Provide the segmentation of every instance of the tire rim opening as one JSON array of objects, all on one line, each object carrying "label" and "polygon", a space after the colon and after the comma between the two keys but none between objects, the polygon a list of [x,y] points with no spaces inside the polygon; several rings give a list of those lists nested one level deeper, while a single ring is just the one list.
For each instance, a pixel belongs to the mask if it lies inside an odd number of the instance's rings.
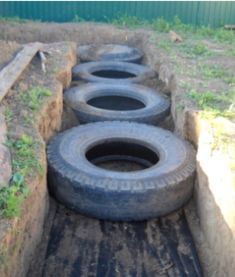
[{"label": "tire rim opening", "polygon": [[122,96],[111,95],[109,96],[101,96],[90,99],[87,103],[88,104],[96,108],[104,109],[108,110],[121,111],[136,110],[141,109],[145,107],[144,103],[136,99],[130,97]]},{"label": "tire rim opening", "polygon": [[107,141],[96,145],[89,149],[86,153],[86,159],[94,165],[107,170],[122,172],[128,172],[142,170],[149,168],[158,163],[159,157],[157,153],[145,146],[137,143],[122,141]]},{"label": "tire rim opening", "polygon": [[100,70],[92,72],[93,75],[97,77],[105,78],[116,79],[124,79],[137,77],[135,76],[137,75],[130,72],[119,70]]}]

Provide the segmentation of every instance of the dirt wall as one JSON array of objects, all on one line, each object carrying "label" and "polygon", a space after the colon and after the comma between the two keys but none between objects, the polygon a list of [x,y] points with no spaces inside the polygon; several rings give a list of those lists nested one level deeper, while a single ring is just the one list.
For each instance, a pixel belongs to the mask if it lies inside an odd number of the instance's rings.
[{"label": "dirt wall", "polygon": [[[46,67],[48,71],[45,75],[42,71],[37,57],[25,71],[18,82],[14,86],[1,104],[3,108],[11,109],[13,116],[11,124],[15,126],[13,130],[9,127],[8,132],[8,136],[17,138],[24,134],[29,135],[39,142],[37,152],[37,158],[41,166],[41,170],[27,177],[26,184],[29,189],[29,195],[23,202],[20,215],[13,219],[1,218],[0,223],[0,276],[7,276],[11,277],[18,276],[25,276],[27,272],[30,262],[41,239],[44,223],[49,207],[49,203],[47,187],[47,163],[45,150],[46,146],[45,142],[53,135],[53,133],[60,129],[63,106],[63,88],[67,87],[71,80],[71,67],[75,64],[76,58],[75,44],[71,43],[63,43],[59,44],[54,44],[46,46],[46,50],[48,58]],[[29,120],[29,113],[20,106],[20,102],[14,101],[18,94],[31,88],[40,86],[46,88],[50,91],[50,96],[43,102],[35,116],[29,128],[25,122],[20,119],[27,117]]]}]

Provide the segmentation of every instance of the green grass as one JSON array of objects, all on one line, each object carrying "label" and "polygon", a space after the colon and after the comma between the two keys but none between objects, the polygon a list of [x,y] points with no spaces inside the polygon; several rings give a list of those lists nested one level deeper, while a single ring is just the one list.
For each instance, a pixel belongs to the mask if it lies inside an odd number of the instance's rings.
[{"label": "green grass", "polygon": [[[200,39],[210,39],[217,42],[224,42],[228,43],[233,44],[235,43],[235,33],[231,30],[226,30],[222,27],[218,28],[212,28],[209,26],[195,26],[188,24],[183,23],[176,15],[172,21],[168,21],[161,17],[150,21],[142,20],[134,16],[123,15],[109,22],[117,26],[125,27],[130,28],[137,28],[141,26],[147,27],[155,31],[167,33],[171,30],[178,32],[185,38]],[[200,48],[194,51],[198,52],[204,51]]]},{"label": "green grass", "polygon": [[18,23],[22,23],[26,22],[26,20],[21,18],[17,16],[13,16],[15,17],[0,17],[0,22],[11,22],[15,23],[13,22]]},{"label": "green grass", "polygon": [[227,49],[229,50],[225,51],[225,55],[228,56],[235,57],[235,48],[231,48],[233,49]]},{"label": "green grass", "polygon": [[201,65],[200,68],[200,72],[203,78],[207,80],[214,79],[220,79],[222,80],[229,85],[233,86],[234,84],[235,86],[235,79],[234,75],[228,72],[223,68],[217,65]]},{"label": "green grass", "polygon": [[[10,150],[12,159],[12,177],[10,181],[10,184],[0,189],[0,216],[9,218],[16,217],[20,215],[22,201],[27,197],[29,191],[26,185],[25,180],[28,177],[34,177],[37,173],[41,176],[44,174],[43,169],[38,159],[38,151],[39,143],[34,141],[33,137],[25,134],[20,137],[21,138],[15,139],[9,138],[6,144]],[[45,97],[51,96],[51,91],[43,87],[35,87],[25,92],[21,92],[18,98],[23,109],[25,108],[31,112],[24,119],[26,123],[32,123],[33,119],[33,115],[35,111],[38,111],[41,107]],[[5,118],[8,123],[13,119],[13,112],[9,108],[5,110]]]},{"label": "green grass", "polygon": [[13,171],[18,172],[23,175],[29,174],[30,171],[32,176],[36,173],[32,171],[31,170],[33,167],[35,171],[41,172],[41,167],[36,157],[36,154],[37,144],[33,142],[33,138],[27,135],[22,135],[20,139],[13,141],[15,140],[9,140],[7,144],[11,148],[13,153],[13,157],[15,156],[17,158],[13,158],[12,165],[13,165]]},{"label": "green grass", "polygon": [[12,158],[12,168],[13,172],[12,177],[8,186],[3,187],[0,191],[0,215],[4,217],[12,218],[20,215],[21,205],[23,201],[27,196],[29,192],[29,190],[25,183],[25,178],[29,176],[35,176],[36,172],[43,174],[41,165],[38,160],[37,155],[38,144],[33,141],[33,138],[25,134],[18,139],[14,140],[9,139],[6,144],[9,148],[11,152]]},{"label": "green grass", "polygon": [[7,122],[10,122],[13,118],[13,113],[10,109],[6,108],[4,112],[5,117],[5,121]]},{"label": "green grass", "polygon": [[13,173],[10,184],[8,187],[3,188],[0,192],[0,205],[1,215],[8,217],[14,217],[19,215],[20,211],[20,207],[23,200],[28,194],[28,190],[25,184],[25,177],[33,170],[41,170],[40,167],[41,167],[36,157],[36,146],[31,137],[27,135],[22,135],[19,139],[15,140],[8,140],[7,145],[11,151],[13,159],[12,166],[13,164]]},{"label": "green grass", "polygon": [[29,191],[28,190],[24,182],[24,178],[21,174],[17,173],[15,173],[12,178],[10,185],[7,187],[2,188],[0,191],[0,215],[9,218],[16,217],[20,215],[20,208],[23,201],[27,196]]},{"label": "green grass", "polygon": [[12,158],[12,168],[13,172],[12,177],[8,186],[3,187],[0,191],[0,215],[4,217],[10,218],[19,216],[21,209],[21,205],[23,201],[29,194],[29,190],[25,183],[25,178],[29,176],[35,176],[36,172],[42,175],[42,168],[37,158],[38,147],[38,143],[35,142],[32,137],[26,135],[22,135],[19,139],[13,140],[8,140],[6,144],[9,148],[11,152]]},{"label": "green grass", "polygon": [[224,68],[221,67],[217,65],[203,65],[200,67],[200,71],[204,79],[211,79],[218,78],[223,79],[227,74]]},{"label": "green grass", "polygon": [[132,29],[137,28],[142,26],[146,26],[147,22],[142,20],[135,16],[132,16],[124,15],[112,20],[111,23],[116,26],[121,27],[129,28]]},{"label": "green grass", "polygon": [[204,56],[209,54],[209,51],[207,47],[202,43],[198,43],[194,45],[192,49],[192,53],[193,55],[197,55]]},{"label": "green grass", "polygon": [[181,54],[182,53],[185,57],[191,58],[202,57],[206,57],[211,55],[211,51],[201,42],[193,43],[183,42],[185,43],[179,44],[178,43],[177,48]]},{"label": "green grass", "polygon": [[171,51],[173,46],[171,41],[168,39],[163,39],[159,41],[156,46],[159,48],[160,48],[166,51],[166,52],[170,52]]},{"label": "green grass", "polygon": [[191,90],[187,95],[195,103],[198,108],[205,112],[204,116],[214,117],[219,116],[228,117],[226,118],[234,119],[235,113],[235,109],[234,105],[235,101],[235,91],[233,90],[227,92],[215,93],[214,93],[210,91],[200,92],[196,92],[195,90]]},{"label": "green grass", "polygon": [[51,91],[43,87],[34,87],[28,91],[21,93],[20,98],[21,96],[21,101],[29,107],[32,111],[36,111],[39,110],[42,104],[45,97],[51,96]]},{"label": "green grass", "polygon": [[235,76],[233,75],[231,75],[227,74],[223,79],[225,83],[226,83],[231,86],[235,86]]},{"label": "green grass", "polygon": [[152,21],[151,26],[154,31],[163,32],[169,32],[171,29],[171,24],[165,20],[163,20],[165,19],[161,17],[159,18],[158,18]]},{"label": "green grass", "polygon": [[76,23],[85,22],[85,19],[79,16],[80,15],[75,15],[72,21],[72,22]]}]

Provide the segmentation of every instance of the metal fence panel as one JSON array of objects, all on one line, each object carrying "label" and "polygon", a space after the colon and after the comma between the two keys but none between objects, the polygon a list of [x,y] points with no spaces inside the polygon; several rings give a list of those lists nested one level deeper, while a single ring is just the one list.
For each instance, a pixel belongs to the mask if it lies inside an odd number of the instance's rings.
[{"label": "metal fence panel", "polygon": [[170,21],[177,15],[183,22],[195,25],[203,25],[217,27],[223,24],[235,24],[235,1],[190,1],[186,2],[176,1],[164,1],[160,2],[156,1],[88,1],[71,2],[67,1],[58,1],[54,2],[40,1],[35,2],[21,1],[17,2],[15,1],[0,2],[0,16],[5,17],[17,17],[27,19],[46,21],[63,22],[72,21],[76,15],[86,20],[101,21],[111,21],[116,18],[124,15],[133,16],[143,19],[152,20],[159,17],[162,17]]}]

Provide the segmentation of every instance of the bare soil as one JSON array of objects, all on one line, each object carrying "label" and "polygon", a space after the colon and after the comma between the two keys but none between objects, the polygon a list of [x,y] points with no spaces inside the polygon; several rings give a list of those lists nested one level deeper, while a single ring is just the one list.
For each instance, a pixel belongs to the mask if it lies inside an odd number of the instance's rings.
[{"label": "bare soil", "polygon": [[[46,176],[47,166],[45,150],[45,142],[54,132],[60,128],[62,109],[62,95],[63,87],[66,87],[71,80],[71,67],[74,63],[70,60],[71,46],[64,43],[63,46],[54,44],[51,50],[48,46],[48,58],[47,69],[49,69],[50,75],[44,75],[41,69],[41,65],[38,57],[35,57],[31,64],[24,72],[21,77],[12,88],[1,103],[1,109],[12,112],[7,122],[8,139],[19,139],[23,134],[30,136],[37,145],[36,158],[41,167],[42,171],[30,172],[25,176],[25,181],[30,191],[29,195],[22,204],[20,216],[12,219],[0,218],[0,255],[1,259],[0,264],[0,276],[25,276],[29,266],[29,262],[41,238],[45,217],[48,211],[49,203]],[[22,95],[31,89],[37,87],[46,88],[52,93],[40,106],[38,112],[31,111],[26,107],[28,103],[22,101]],[[6,54],[11,52],[12,56],[21,48],[16,43],[14,47],[7,50]],[[6,63],[3,54],[0,64]],[[58,52],[53,59],[54,54],[53,51]]]}]

